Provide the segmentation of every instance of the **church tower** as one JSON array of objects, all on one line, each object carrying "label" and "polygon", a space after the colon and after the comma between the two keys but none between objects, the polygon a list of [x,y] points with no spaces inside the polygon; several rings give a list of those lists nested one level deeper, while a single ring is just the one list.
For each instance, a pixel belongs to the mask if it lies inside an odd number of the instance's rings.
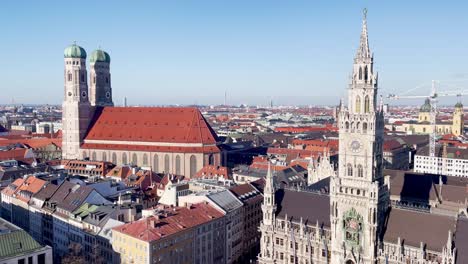
[{"label": "church tower", "polygon": [[452,130],[452,134],[456,136],[459,136],[464,134],[464,111],[463,106],[461,102],[458,102],[455,106],[455,110],[453,114],[453,121]]},{"label": "church tower", "polygon": [[77,159],[81,157],[79,151],[80,145],[88,128],[91,117],[91,107],[89,102],[88,93],[86,62],[86,58],[87,54],[83,48],[75,44],[65,48],[64,55],[64,61],[65,65],[64,76],[64,99],[62,107],[62,159]]},{"label": "church tower", "polygon": [[275,196],[276,189],[275,188],[273,176],[271,169],[271,164],[268,160],[268,169],[267,174],[265,179],[264,196],[262,207],[263,219],[260,228],[262,235],[261,245],[260,260],[261,263],[274,263],[273,253],[274,249],[274,243],[273,245],[274,237],[273,238],[274,232],[271,232],[274,230],[276,209]]},{"label": "church tower", "polygon": [[90,57],[90,102],[92,106],[113,106],[112,95],[111,83],[110,66],[110,57],[108,53],[102,50],[98,49],[98,50],[93,51]]},{"label": "church tower", "polygon": [[355,58],[348,93],[348,107],[341,106],[338,120],[339,128],[339,162],[338,175],[331,177],[330,185],[331,191],[330,203],[332,243],[331,248],[332,253],[331,263],[340,264],[375,263],[377,252],[377,245],[381,224],[388,206],[388,183],[384,181],[382,168],[384,119],[383,110],[377,104],[378,76],[373,67],[373,55],[369,49],[366,16],[368,11],[364,10],[360,43]]}]

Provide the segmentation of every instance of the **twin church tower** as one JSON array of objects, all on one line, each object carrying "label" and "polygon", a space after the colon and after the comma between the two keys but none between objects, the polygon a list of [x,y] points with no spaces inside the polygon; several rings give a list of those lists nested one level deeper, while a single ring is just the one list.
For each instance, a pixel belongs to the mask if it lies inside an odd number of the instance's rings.
[{"label": "twin church tower", "polygon": [[86,134],[97,107],[104,106],[113,106],[112,95],[110,67],[110,58],[109,54],[100,49],[93,51],[90,57],[90,74],[88,79],[86,64],[87,54],[83,48],[75,44],[65,48],[64,55],[64,61],[65,65],[64,76],[64,99],[62,107],[62,127],[63,136],[62,149],[62,158],[67,159],[78,159],[79,155],[80,145]]}]

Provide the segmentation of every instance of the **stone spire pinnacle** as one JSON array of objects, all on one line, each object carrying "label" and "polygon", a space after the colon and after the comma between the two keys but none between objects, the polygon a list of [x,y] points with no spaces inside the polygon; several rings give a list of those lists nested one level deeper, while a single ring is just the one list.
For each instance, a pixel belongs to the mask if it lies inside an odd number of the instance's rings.
[{"label": "stone spire pinnacle", "polygon": [[271,163],[272,162],[268,161],[268,169],[265,181],[265,192],[274,193],[274,186],[273,177],[271,169]]},{"label": "stone spire pinnacle", "polygon": [[362,31],[361,33],[360,40],[360,44],[356,54],[356,59],[362,59],[369,58],[372,56],[371,55],[368,42],[367,21],[367,10],[368,9],[364,8],[363,13]]}]

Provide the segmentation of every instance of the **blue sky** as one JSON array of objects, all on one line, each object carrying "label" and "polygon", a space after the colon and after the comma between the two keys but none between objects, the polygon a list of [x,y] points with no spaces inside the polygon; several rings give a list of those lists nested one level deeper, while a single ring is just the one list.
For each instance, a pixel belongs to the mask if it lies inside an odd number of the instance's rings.
[{"label": "blue sky", "polygon": [[[295,104],[308,105],[337,103],[345,94],[354,54],[358,45],[361,28],[362,8],[368,7],[368,25],[370,46],[375,55],[376,68],[379,72],[381,93],[385,94],[405,91],[436,79],[451,89],[456,86],[468,87],[468,19],[466,15],[467,1],[229,1],[9,1],[2,3],[0,10],[0,61],[0,103],[61,103],[63,92],[63,48],[75,41],[89,52],[99,47],[109,52],[112,59],[111,68],[115,104],[120,104],[126,95],[130,104],[156,105],[161,104],[207,104],[222,103],[226,90],[229,103],[267,104],[272,99],[277,104]],[[426,85],[412,94],[426,94],[430,89]]]}]

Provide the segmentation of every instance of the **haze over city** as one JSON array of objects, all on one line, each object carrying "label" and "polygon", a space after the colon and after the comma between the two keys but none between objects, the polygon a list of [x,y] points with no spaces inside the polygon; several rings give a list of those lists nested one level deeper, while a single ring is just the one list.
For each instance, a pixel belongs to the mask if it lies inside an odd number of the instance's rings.
[{"label": "haze over city", "polygon": [[[467,87],[468,73],[466,69],[468,38],[464,33],[468,25],[464,14],[468,4],[462,1],[452,4],[436,1],[415,2],[399,1],[378,2],[366,1],[338,1],[334,3],[311,1],[237,1],[229,3],[214,1],[180,2],[140,2],[130,6],[124,1],[103,2],[85,1],[73,5],[65,2],[48,2],[26,1],[21,4],[14,2],[3,3],[0,12],[0,20],[3,35],[0,56],[4,62],[0,65],[2,93],[0,103],[37,103],[60,104],[62,97],[62,50],[75,41],[89,52],[101,46],[112,58],[112,72],[115,103],[121,105],[125,96],[132,105],[194,104],[221,104],[227,92],[227,103],[235,105],[242,103],[268,105],[272,99],[275,104],[298,105],[336,104],[345,94],[351,71],[350,65],[359,41],[358,37],[361,22],[356,15],[364,6],[369,9],[371,46],[376,55],[376,69],[384,73],[380,79],[382,95],[402,92],[423,84],[427,85],[413,94],[428,94],[431,80],[441,80],[441,88]],[[452,98],[441,102],[454,103]]]}]

